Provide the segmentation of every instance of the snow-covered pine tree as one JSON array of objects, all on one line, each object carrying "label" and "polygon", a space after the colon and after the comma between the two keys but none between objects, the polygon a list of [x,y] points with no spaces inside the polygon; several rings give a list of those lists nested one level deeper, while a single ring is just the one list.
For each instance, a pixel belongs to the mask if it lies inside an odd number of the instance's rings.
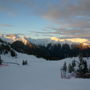
[{"label": "snow-covered pine tree", "polygon": [[67,70],[67,66],[65,61],[62,69],[64,69],[62,70],[66,72]]}]

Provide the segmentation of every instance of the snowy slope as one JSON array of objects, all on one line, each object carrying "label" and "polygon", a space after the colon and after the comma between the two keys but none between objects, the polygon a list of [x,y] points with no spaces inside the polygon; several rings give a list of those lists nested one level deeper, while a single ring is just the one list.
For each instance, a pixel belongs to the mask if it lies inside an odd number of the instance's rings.
[{"label": "snowy slope", "polygon": [[[27,54],[21,54],[19,52],[17,58],[13,57],[13,58],[8,54],[4,56],[4,55],[1,56],[4,61],[6,62],[10,61],[8,62],[18,62],[20,65],[14,65],[10,64],[7,66],[1,66],[0,69],[0,90],[90,90],[90,79],[74,79],[76,78],[68,79],[61,79],[60,73],[60,69],[64,62],[65,61],[67,61],[67,63],[73,60],[73,58],[68,58],[61,61],[45,61],[45,60],[41,58],[37,58],[33,56],[25,55]],[[28,60],[28,65],[24,66],[21,65],[22,61],[23,59],[26,60]],[[77,59],[78,61],[78,58],[74,58]]]}]

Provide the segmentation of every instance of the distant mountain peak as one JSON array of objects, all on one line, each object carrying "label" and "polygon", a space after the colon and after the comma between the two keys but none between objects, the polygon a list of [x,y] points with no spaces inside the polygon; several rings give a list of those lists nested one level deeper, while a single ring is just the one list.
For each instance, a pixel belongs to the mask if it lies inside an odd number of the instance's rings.
[{"label": "distant mountain peak", "polygon": [[57,42],[61,42],[62,43],[63,42],[68,44],[72,43],[70,44],[74,43],[78,44],[83,43],[83,45],[89,45],[90,43],[90,41],[88,39],[82,38],[74,38],[62,39],[55,37],[50,37],[50,39]]},{"label": "distant mountain peak", "polygon": [[16,34],[9,34],[5,36],[5,37],[9,39],[16,40],[17,38],[21,38]]},{"label": "distant mountain peak", "polygon": [[7,35],[2,34],[1,36],[0,34],[0,38],[3,38],[1,39],[7,42],[12,43],[16,41],[21,41],[26,45],[28,42],[27,38],[23,36],[24,37],[22,37],[17,34],[5,34]]}]

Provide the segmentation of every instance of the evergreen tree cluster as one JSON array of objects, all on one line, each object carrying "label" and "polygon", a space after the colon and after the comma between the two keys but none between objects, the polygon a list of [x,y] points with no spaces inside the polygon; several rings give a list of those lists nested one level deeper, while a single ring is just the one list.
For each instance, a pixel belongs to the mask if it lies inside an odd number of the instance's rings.
[{"label": "evergreen tree cluster", "polygon": [[[84,57],[80,56],[79,59],[79,61],[73,60],[70,64],[69,62],[68,66],[66,62],[64,62],[62,70],[64,71],[62,72],[67,72],[72,74],[73,73],[77,76],[75,77],[84,78],[90,78],[90,67],[88,67],[87,61],[82,58]],[[76,67],[76,68],[75,69],[75,67]]]},{"label": "evergreen tree cluster", "polygon": [[79,63],[78,67],[79,67],[77,71],[80,75],[81,73],[81,75],[89,72],[88,70],[90,70],[88,68],[87,61],[82,58],[82,56],[80,56],[79,59]]},{"label": "evergreen tree cluster", "polygon": [[60,45],[62,44],[54,44],[52,45],[51,43],[46,46],[40,45],[38,45],[38,46],[31,43],[29,44],[31,45],[24,45],[21,41],[17,41],[15,42],[11,45],[13,49],[14,49],[19,52],[25,53],[37,56],[37,57],[41,57],[46,59],[47,60],[58,60],[63,59],[67,57],[75,57],[79,55],[80,53],[84,56],[82,57],[89,57],[90,55],[90,47],[85,48],[81,48],[83,47],[82,44],[78,45],[72,44],[73,45],[64,44]]},{"label": "evergreen tree cluster", "polygon": [[11,49],[11,44],[8,43],[0,39],[0,44],[1,42],[0,47],[0,54],[7,54],[9,51],[12,57],[18,56],[17,55],[14,49],[12,47]]}]

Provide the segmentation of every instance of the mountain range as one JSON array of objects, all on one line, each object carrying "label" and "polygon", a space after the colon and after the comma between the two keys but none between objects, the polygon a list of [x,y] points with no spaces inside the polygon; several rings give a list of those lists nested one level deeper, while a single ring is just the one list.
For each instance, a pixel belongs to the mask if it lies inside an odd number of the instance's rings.
[{"label": "mountain range", "polygon": [[81,44],[82,43],[84,45],[90,45],[90,41],[88,39],[82,38],[69,38],[65,39],[54,37],[47,38],[43,39],[33,39],[29,37],[23,36],[21,36],[17,34],[5,34],[7,35],[1,34],[0,37],[1,38],[4,40],[9,41],[7,42],[11,43],[18,40],[23,42],[25,44],[29,41],[30,42],[37,45],[41,45],[48,46],[46,45],[50,43],[53,44],[58,44],[56,43],[65,44],[66,43],[71,45],[72,44]]},{"label": "mountain range", "polygon": [[[57,60],[62,59],[68,57],[73,57],[73,56],[75,57],[81,54],[86,57],[90,56],[90,41],[87,39],[82,38],[78,38],[62,39],[54,37],[52,37],[45,39],[33,39],[28,37],[22,36],[20,36],[16,34],[5,35],[1,34],[3,35],[0,35],[0,40],[6,43],[7,43],[6,46],[3,47],[3,48],[8,47],[10,48],[8,49],[6,50],[8,53],[8,50],[11,52],[12,50],[15,54],[14,50],[15,52],[15,50],[22,53],[26,53],[32,55],[34,55],[38,57],[42,57],[48,60]],[[4,43],[0,42],[1,50],[2,48],[2,43],[4,45],[5,45]],[[4,50],[5,51],[5,48]]]}]

